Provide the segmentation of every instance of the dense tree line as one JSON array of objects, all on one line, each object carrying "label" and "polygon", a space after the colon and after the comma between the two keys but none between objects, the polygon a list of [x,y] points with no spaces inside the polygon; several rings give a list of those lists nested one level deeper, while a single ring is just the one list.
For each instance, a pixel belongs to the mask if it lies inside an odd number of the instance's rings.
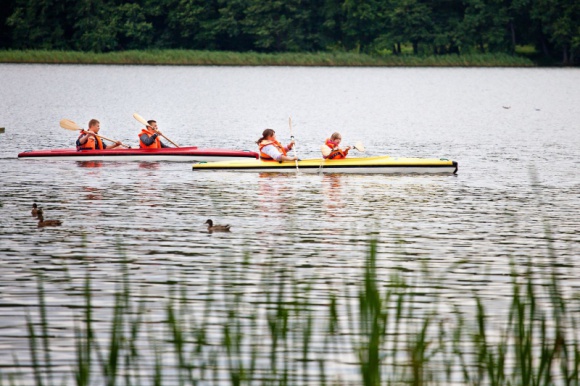
[{"label": "dense tree line", "polygon": [[555,58],[565,64],[574,63],[580,53],[580,2],[576,0],[137,0],[130,2],[119,0],[2,0],[0,19],[0,49],[54,49],[104,52],[121,50],[178,48],[182,49],[275,52],[353,51],[374,54],[401,54],[403,47],[411,47],[414,55],[483,52],[514,52],[516,45],[532,45],[546,58]]}]

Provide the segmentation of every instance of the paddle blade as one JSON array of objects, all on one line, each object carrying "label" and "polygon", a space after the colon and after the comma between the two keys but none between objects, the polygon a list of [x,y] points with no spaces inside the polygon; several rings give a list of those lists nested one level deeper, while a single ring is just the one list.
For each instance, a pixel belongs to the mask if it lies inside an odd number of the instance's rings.
[{"label": "paddle blade", "polygon": [[357,142],[354,146],[354,150],[355,149],[361,152],[365,152],[365,148],[363,144],[361,142]]},{"label": "paddle blade", "polygon": [[141,116],[137,113],[134,113],[133,116],[135,119],[141,123],[146,126],[149,126],[148,122]]},{"label": "paddle blade", "polygon": [[68,119],[61,119],[60,122],[60,126],[65,129],[73,131],[75,131],[84,130],[74,122]]},{"label": "paddle blade", "polygon": [[327,146],[325,145],[321,145],[320,149],[324,157],[326,157],[330,155],[331,153],[331,149]]}]

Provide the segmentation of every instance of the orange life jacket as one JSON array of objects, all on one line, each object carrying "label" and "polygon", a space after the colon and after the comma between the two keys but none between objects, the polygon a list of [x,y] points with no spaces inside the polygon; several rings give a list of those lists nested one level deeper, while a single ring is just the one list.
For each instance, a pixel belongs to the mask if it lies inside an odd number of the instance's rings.
[{"label": "orange life jacket", "polygon": [[331,149],[331,153],[327,156],[323,158],[328,159],[345,159],[348,153],[348,150],[344,150],[339,149],[337,144],[335,143],[330,139],[326,139],[325,145],[329,147]]},{"label": "orange life jacket", "polygon": [[272,160],[274,159],[267,154],[261,151],[266,146],[271,145],[275,146],[280,153],[285,156],[287,155],[287,151],[278,141],[274,141],[264,140],[259,144],[260,158],[263,160]]},{"label": "orange life jacket", "polygon": [[154,135],[156,133],[154,131],[147,128],[143,128],[139,135],[139,147],[142,148],[156,149],[162,147],[158,136],[155,140],[151,145],[145,145],[141,140],[141,135],[146,134],[150,136]]},{"label": "orange life jacket", "polygon": [[86,132],[84,132],[78,137],[77,142],[77,151],[82,150],[103,150],[104,148],[101,138],[97,136],[89,136],[86,143],[82,145],[78,142],[82,136],[86,134]]}]

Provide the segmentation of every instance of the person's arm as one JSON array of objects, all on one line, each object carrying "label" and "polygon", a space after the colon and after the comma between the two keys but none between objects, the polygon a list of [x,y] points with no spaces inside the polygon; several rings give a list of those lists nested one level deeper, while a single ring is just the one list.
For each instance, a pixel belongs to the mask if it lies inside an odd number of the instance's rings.
[{"label": "person's arm", "polygon": [[156,134],[149,136],[146,134],[141,134],[139,138],[140,138],[141,142],[142,142],[147,146],[149,146],[153,144],[158,135]]},{"label": "person's arm", "polygon": [[280,162],[281,161],[293,161],[299,159],[296,157],[292,157],[286,156],[282,154],[277,150],[275,146],[271,145],[268,145],[263,148],[262,149],[262,153],[263,152],[271,157],[275,160]]},{"label": "person's arm", "polygon": [[292,161],[299,160],[299,158],[295,156],[289,156],[281,155],[279,160],[277,161]]},{"label": "person's arm", "polygon": [[94,137],[94,134],[90,132],[84,132],[84,135],[82,136],[77,140],[80,145],[85,145],[88,140],[88,139],[92,134]]},{"label": "person's arm", "polygon": [[108,150],[114,149],[120,146],[121,144],[121,142],[120,141],[116,141],[113,145],[109,147],[105,144],[103,142],[103,145],[105,149],[110,149]]}]

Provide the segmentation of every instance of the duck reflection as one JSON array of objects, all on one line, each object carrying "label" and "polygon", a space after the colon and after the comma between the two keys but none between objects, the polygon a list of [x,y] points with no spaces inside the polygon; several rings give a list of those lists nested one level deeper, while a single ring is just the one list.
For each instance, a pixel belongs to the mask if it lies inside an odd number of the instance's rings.
[{"label": "duck reflection", "polygon": [[81,189],[88,194],[85,197],[86,200],[102,200],[103,196],[99,188],[96,188],[86,186]]}]

